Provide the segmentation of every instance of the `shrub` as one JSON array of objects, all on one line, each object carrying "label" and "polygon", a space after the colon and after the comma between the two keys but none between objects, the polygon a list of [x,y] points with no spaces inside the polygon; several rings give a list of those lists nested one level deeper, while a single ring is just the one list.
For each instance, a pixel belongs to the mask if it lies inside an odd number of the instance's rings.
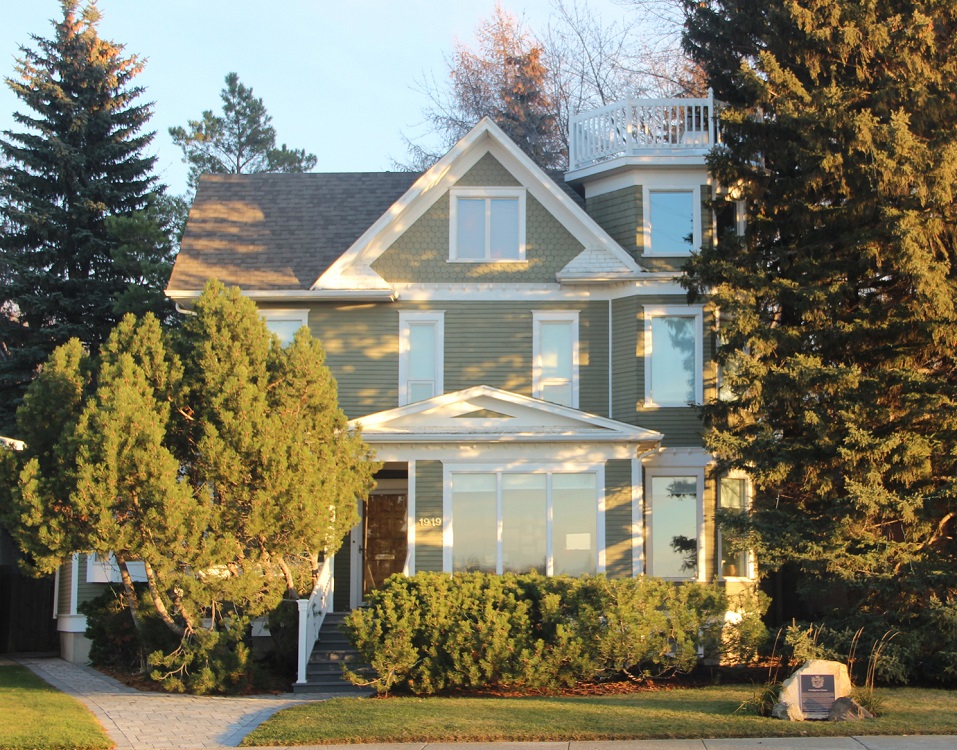
[{"label": "shrub", "polygon": [[[401,688],[421,695],[457,689],[476,689],[505,686],[554,688],[623,673],[646,675],[691,670],[704,652],[715,654],[725,647],[722,636],[728,601],[720,587],[701,584],[675,584],[648,578],[612,580],[599,576],[579,578],[505,575],[420,573],[412,577],[395,576],[371,596],[368,607],[353,612],[346,621],[353,642],[371,668],[371,676],[347,672],[353,683],[370,685],[382,693]],[[740,644],[753,636],[746,628],[732,639]]]}]

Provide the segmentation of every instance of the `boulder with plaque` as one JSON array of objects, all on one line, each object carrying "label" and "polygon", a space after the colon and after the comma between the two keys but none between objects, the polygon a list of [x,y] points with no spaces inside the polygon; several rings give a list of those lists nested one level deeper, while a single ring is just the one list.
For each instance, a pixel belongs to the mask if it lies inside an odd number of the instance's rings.
[{"label": "boulder with plaque", "polygon": [[783,683],[779,699],[772,712],[772,716],[792,720],[828,720],[831,708],[836,700],[849,695],[852,687],[846,666],[840,662],[813,659],[807,661]]}]

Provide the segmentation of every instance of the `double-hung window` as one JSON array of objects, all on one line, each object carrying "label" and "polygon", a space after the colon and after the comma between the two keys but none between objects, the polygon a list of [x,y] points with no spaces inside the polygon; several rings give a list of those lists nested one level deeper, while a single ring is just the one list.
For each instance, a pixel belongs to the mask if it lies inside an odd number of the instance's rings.
[{"label": "double-hung window", "polygon": [[648,255],[665,256],[686,256],[702,246],[701,210],[701,190],[699,185],[685,185],[687,186],[644,187],[643,198],[646,213],[644,239],[644,253]]},{"label": "double-hung window", "polygon": [[271,309],[260,311],[260,314],[270,331],[278,336],[283,347],[287,347],[293,340],[296,331],[303,326],[308,326],[308,310],[302,309]]},{"label": "double-hung window", "polygon": [[450,192],[450,260],[469,262],[504,262],[525,260],[525,218],[526,194],[524,188],[453,188]]},{"label": "double-hung window", "polygon": [[[750,555],[747,550],[741,548],[737,545],[732,544],[732,540],[723,532],[719,530],[720,569],[722,578],[749,578],[753,577],[750,564]],[[721,477],[718,485],[719,507],[726,513],[746,513],[749,506],[749,482],[745,476],[732,476]]]},{"label": "double-hung window", "polygon": [[645,509],[647,530],[646,537],[647,572],[654,577],[677,579],[698,579],[701,568],[702,498],[703,472],[695,470],[678,470],[664,471],[660,470],[648,471]]},{"label": "double-hung window", "polygon": [[557,312],[533,312],[533,395],[538,398],[577,409],[579,401],[579,356],[578,333],[578,310]]},{"label": "double-hung window", "polygon": [[703,316],[701,307],[673,306],[645,306],[644,311],[644,359],[645,405],[672,407],[703,403]]},{"label": "double-hung window", "polygon": [[444,315],[443,311],[413,312],[404,311],[399,314],[400,329],[399,348],[399,406],[430,398],[443,393],[444,329]]},{"label": "double-hung window", "polygon": [[445,570],[451,572],[527,573],[533,571],[548,575],[581,575],[603,570],[601,524],[603,504],[598,488],[604,483],[600,467],[576,469],[565,465],[560,472],[545,468],[515,469],[452,466],[446,468],[445,549]]}]

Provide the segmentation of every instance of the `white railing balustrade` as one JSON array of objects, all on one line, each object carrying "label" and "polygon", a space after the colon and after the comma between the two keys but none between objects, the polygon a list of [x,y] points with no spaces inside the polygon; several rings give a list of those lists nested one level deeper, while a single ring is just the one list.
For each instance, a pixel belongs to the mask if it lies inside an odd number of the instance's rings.
[{"label": "white railing balustrade", "polygon": [[630,99],[576,115],[570,121],[570,171],[580,169],[623,156],[678,154],[691,150],[706,151],[721,140],[716,121],[717,112],[713,92],[709,89],[707,98],[642,99]]},{"label": "white railing balustrade", "polygon": [[333,610],[334,581],[333,574],[333,556],[329,556],[324,561],[316,583],[309,599],[298,599],[299,624],[298,631],[298,675],[297,684],[302,685],[307,684],[307,666],[313,649],[318,638],[320,628],[327,613]]}]

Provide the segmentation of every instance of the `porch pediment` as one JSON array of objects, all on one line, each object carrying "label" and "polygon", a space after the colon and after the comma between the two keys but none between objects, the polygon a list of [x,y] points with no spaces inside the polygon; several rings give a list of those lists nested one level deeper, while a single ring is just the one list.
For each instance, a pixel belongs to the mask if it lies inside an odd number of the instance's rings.
[{"label": "porch pediment", "polygon": [[481,385],[351,420],[350,427],[361,426],[364,439],[373,446],[379,443],[454,443],[465,441],[472,443],[566,443],[570,442],[630,444],[643,451],[658,447],[663,437],[661,433],[627,424],[615,420],[488,386]]}]

